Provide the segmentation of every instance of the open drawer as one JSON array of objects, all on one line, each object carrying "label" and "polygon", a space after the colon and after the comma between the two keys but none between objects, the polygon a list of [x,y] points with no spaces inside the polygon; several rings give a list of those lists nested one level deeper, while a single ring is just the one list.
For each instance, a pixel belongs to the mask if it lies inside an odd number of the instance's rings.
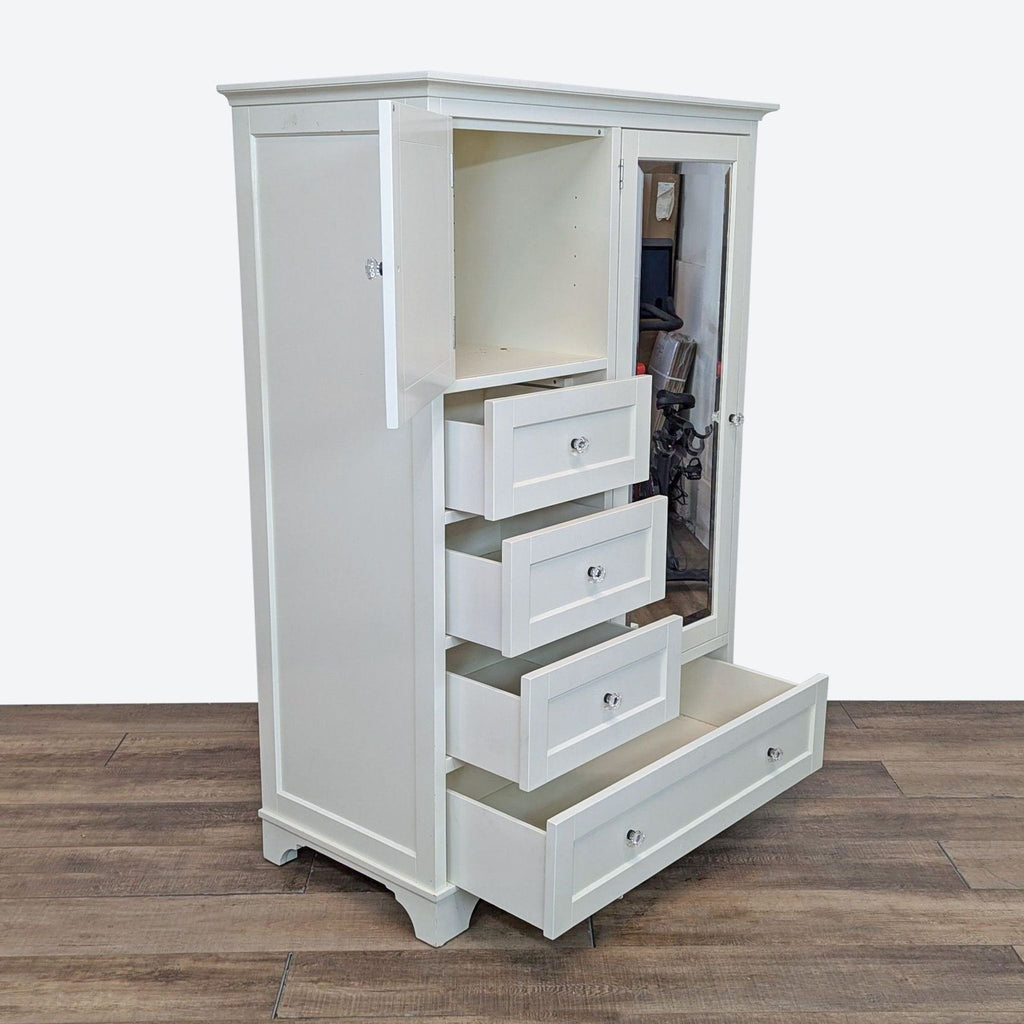
[{"label": "open drawer", "polygon": [[679,712],[678,668],[682,641],[682,618],[671,616],[637,629],[606,622],[517,658],[503,658],[498,652],[472,644],[461,645],[447,652],[447,754],[515,782],[527,792],[676,717]]},{"label": "open drawer", "polygon": [[665,589],[667,498],[658,496],[596,513],[590,505],[567,503],[498,522],[471,519],[446,526],[446,597],[447,633],[498,650],[506,657],[515,656],[663,598]]},{"label": "open drawer", "polygon": [[816,770],[822,763],[827,677],[818,675],[800,686],[706,657],[681,667],[680,717],[531,792],[475,767],[462,767],[448,777],[448,869],[451,883],[543,929],[549,939],[557,936]]},{"label": "open drawer", "polygon": [[642,376],[556,389],[516,386],[448,396],[445,401],[445,470],[447,507],[495,520],[645,480],[649,473],[651,377]]}]

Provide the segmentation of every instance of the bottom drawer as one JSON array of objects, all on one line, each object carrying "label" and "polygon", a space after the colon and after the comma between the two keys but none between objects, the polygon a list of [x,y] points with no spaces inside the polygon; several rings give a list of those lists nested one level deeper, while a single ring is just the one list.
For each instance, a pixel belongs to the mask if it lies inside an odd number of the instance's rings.
[{"label": "bottom drawer", "polygon": [[800,686],[706,657],[682,666],[679,717],[529,793],[506,780],[469,765],[448,776],[448,880],[461,888],[543,929],[549,939],[557,936],[819,768],[822,762],[827,677],[818,675]]}]

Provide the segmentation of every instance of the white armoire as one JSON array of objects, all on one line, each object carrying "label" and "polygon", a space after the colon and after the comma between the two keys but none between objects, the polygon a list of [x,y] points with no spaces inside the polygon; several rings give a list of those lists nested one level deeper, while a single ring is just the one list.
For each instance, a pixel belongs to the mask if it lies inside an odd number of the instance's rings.
[{"label": "white armoire", "polygon": [[[731,663],[738,494],[756,132],[767,105],[426,73],[222,86],[232,108],[240,248],[254,564],[264,853],[280,865],[307,846],[385,884],[408,911],[418,938],[438,946],[467,928],[479,898],[557,936],[820,767],[827,678],[790,683]],[[651,492],[651,435],[668,421],[651,392],[692,392],[685,474],[670,494]],[[679,323],[637,327],[654,305],[678,314]]]}]

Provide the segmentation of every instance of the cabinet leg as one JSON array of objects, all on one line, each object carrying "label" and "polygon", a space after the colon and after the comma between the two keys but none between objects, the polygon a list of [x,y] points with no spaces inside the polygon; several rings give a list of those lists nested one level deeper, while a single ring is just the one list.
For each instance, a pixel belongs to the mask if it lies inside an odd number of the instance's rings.
[{"label": "cabinet leg", "polygon": [[415,937],[432,946],[439,947],[467,929],[478,898],[460,889],[455,889],[435,901],[391,882],[386,882],[387,887],[391,890],[412,921]]},{"label": "cabinet leg", "polygon": [[296,836],[267,821],[262,821],[263,835],[263,856],[269,861],[279,866],[296,859],[301,844]]}]

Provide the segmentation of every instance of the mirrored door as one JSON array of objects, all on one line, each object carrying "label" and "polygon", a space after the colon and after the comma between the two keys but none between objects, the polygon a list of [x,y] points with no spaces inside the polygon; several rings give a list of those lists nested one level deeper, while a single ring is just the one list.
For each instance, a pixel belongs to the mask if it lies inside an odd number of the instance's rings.
[{"label": "mirrored door", "polygon": [[736,475],[738,456],[738,418],[746,316],[749,221],[748,168],[744,166],[743,137],[654,132],[624,132],[623,143],[622,237],[633,240],[620,278],[620,303],[619,340],[623,369],[636,365],[653,377],[651,471],[648,481],[633,488],[632,500],[663,493],[669,500],[665,599],[635,612],[627,618],[642,625],[672,613],[684,618],[684,647],[691,650],[727,633],[731,621],[734,570]]}]

